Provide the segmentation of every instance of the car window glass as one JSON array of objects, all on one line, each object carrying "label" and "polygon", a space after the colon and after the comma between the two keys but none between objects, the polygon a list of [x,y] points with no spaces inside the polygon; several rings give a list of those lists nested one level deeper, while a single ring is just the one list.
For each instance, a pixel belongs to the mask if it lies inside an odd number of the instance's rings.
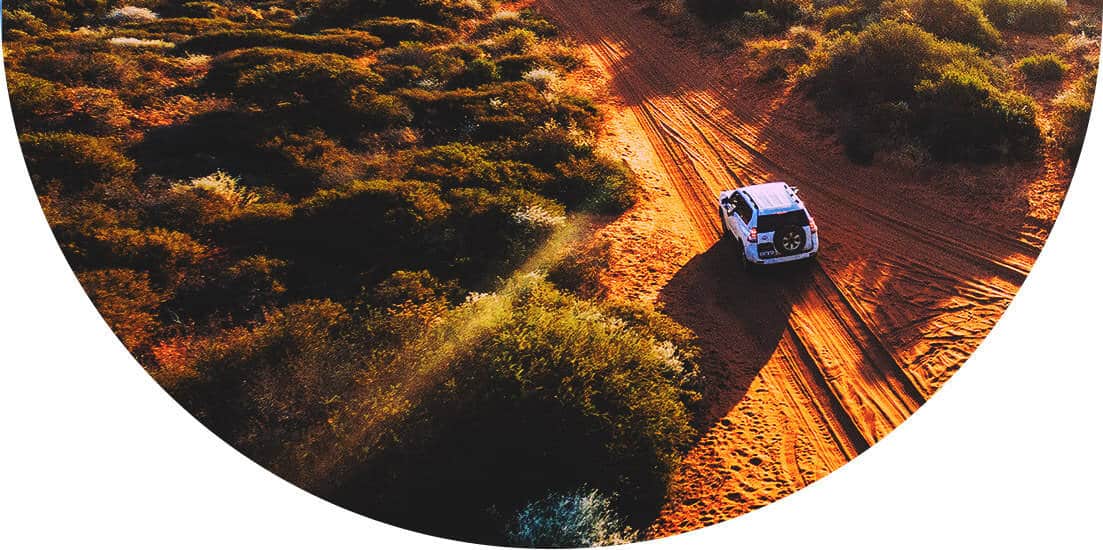
[{"label": "car window glass", "polygon": [[808,218],[806,214],[803,210],[798,210],[785,213],[760,216],[758,223],[758,230],[762,233],[772,232],[787,226],[795,226],[800,227],[808,225]]},{"label": "car window glass", "polygon": [[741,197],[737,196],[737,205],[736,209],[738,214],[745,223],[750,223],[751,218],[752,214],[752,210],[745,200]]}]

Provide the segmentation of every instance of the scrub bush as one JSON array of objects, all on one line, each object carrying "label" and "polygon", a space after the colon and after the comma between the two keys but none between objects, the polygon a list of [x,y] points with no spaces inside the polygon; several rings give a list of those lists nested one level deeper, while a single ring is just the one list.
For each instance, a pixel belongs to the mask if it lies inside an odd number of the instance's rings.
[{"label": "scrub bush", "polygon": [[71,133],[26,133],[20,137],[23,154],[36,189],[43,191],[51,184],[57,183],[67,192],[79,192],[89,190],[98,185],[106,186],[128,182],[136,170],[135,162],[120,153],[115,140]]},{"label": "scrub bush", "polygon": [[988,17],[997,27],[1036,33],[1055,34],[1061,31],[1067,23],[1066,19],[1067,5],[1065,0],[981,0],[981,6]]},{"label": "scrub bush", "polygon": [[358,96],[372,93],[382,82],[382,78],[369,69],[357,65],[350,58],[333,54],[314,54],[274,48],[252,48],[230,52],[214,58],[204,84],[208,90],[228,94],[241,101],[271,109],[287,105],[312,105],[319,108],[334,109],[350,109]]},{"label": "scrub bush", "polygon": [[1087,73],[1061,93],[1053,102],[1055,117],[1054,136],[1058,145],[1062,148],[1069,157],[1076,160],[1079,156],[1083,146],[1091,113],[1092,102],[1094,97],[1098,68]]},{"label": "scrub bush", "polygon": [[362,31],[332,31],[314,35],[293,34],[284,31],[268,29],[246,29],[215,32],[199,35],[180,44],[178,48],[189,53],[216,54],[238,49],[262,47],[277,48],[313,53],[332,53],[350,56],[361,56],[381,46],[383,42],[378,37]]},{"label": "scrub bush", "polygon": [[686,4],[689,10],[708,22],[725,21],[741,17],[745,14],[761,11],[770,17],[786,26],[800,18],[802,13],[801,5],[793,0],[687,0]]},{"label": "scrub bush", "polygon": [[48,80],[13,71],[7,72],[9,96],[14,117],[23,129],[29,126],[39,129],[54,125],[59,117],[64,115],[69,105],[58,86]]},{"label": "scrub bush", "polygon": [[388,45],[396,45],[401,42],[410,41],[414,42],[435,43],[444,42],[453,38],[454,32],[448,28],[415,19],[403,19],[395,17],[384,17],[364,21],[357,24],[357,27],[379,37]]},{"label": "scrub bush", "polygon": [[1035,119],[1036,106],[1027,96],[999,90],[1005,78],[990,62],[979,56],[975,48],[941,39],[913,25],[894,21],[873,23],[857,34],[844,33],[822,43],[813,51],[810,63],[804,70],[805,85],[823,107],[846,108],[852,122],[842,130],[842,141],[853,160],[869,162],[876,152],[901,139],[918,139],[930,148],[935,159],[989,161],[1001,158],[1025,158],[1034,155],[1040,143],[1040,132]]},{"label": "scrub bush", "polygon": [[146,273],[127,269],[105,269],[78,273],[77,276],[82,286],[104,319],[127,348],[133,352],[140,353],[149,345],[158,329],[157,311],[164,299],[153,287]]},{"label": "scrub bush", "polygon": [[1029,97],[1012,92],[1000,93],[986,80],[975,75],[948,70],[933,80],[922,82],[916,89],[915,109],[918,135],[937,159],[955,161],[973,160],[988,161],[1006,157],[1025,158],[1035,155],[1041,143],[1040,132],[1035,121],[1035,104]]},{"label": "scrub bush", "polygon": [[978,5],[972,0],[903,0],[887,5],[884,10],[905,21],[909,20],[937,36],[947,39],[970,44],[985,50],[992,50],[1002,45],[1001,36]]},{"label": "scrub bush", "polygon": [[551,494],[541,499],[528,504],[519,511],[507,536],[508,544],[519,547],[542,548],[575,548],[620,545],[637,541],[639,533],[625,525],[623,520],[618,516],[613,501],[596,491],[577,490],[573,492]]},{"label": "scrub bush", "polygon": [[1028,80],[1039,81],[1047,81],[1060,80],[1068,70],[1068,66],[1059,56],[1052,54],[1045,54],[1043,55],[1034,55],[1021,59],[1016,65],[1018,68]]},{"label": "scrub bush", "polygon": [[[625,316],[563,294],[536,278],[528,277],[510,284],[502,291],[468,301],[433,327],[422,345],[446,362],[430,372],[412,374],[440,379],[396,425],[397,447],[368,459],[359,479],[337,499],[347,506],[367,510],[375,517],[431,533],[450,533],[485,542],[502,542],[502,524],[511,521],[487,510],[491,504],[509,513],[552,492],[589,486],[608,494],[621,494],[616,507],[629,521],[642,522],[657,509],[680,453],[694,438],[687,407],[695,400],[693,355],[673,342],[679,337],[660,324],[646,325],[642,317]],[[608,503],[594,500],[597,521],[581,527],[594,534],[617,524]],[[595,509],[570,511],[578,521]],[[541,506],[535,505],[526,516],[535,521]],[[551,534],[530,524],[532,536]],[[626,536],[629,529],[615,529]],[[457,342],[444,347],[438,342]]]}]

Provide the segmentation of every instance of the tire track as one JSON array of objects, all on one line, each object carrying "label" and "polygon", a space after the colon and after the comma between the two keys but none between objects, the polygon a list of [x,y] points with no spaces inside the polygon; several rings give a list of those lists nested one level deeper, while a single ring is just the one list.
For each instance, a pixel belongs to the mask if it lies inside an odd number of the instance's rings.
[{"label": "tire track", "polygon": [[[586,48],[610,81],[610,89],[633,115],[644,138],[692,222],[699,255],[714,251],[721,231],[715,199],[721,190],[760,181],[785,180],[800,187],[824,231],[821,252],[826,264],[814,264],[796,283],[763,277],[737,282],[745,293],[767,293],[766,299],[747,299],[747,311],[730,311],[727,304],[709,304],[690,294],[671,294],[672,307],[694,321],[716,321],[704,331],[703,343],[717,358],[707,371],[723,387],[738,386],[733,364],[741,362],[740,351],[765,345],[740,322],[759,314],[749,306],[773,308],[786,322],[748,387],[691,450],[675,479],[670,500],[649,532],[655,536],[672,534],[738,515],[784,496],[830,472],[869,447],[909,417],[951,373],[944,358],[966,357],[971,351],[947,318],[973,305],[1002,312],[1031,267],[1039,247],[985,228],[961,223],[945,212],[900,193],[870,191],[864,184],[883,174],[874,169],[854,167],[800,138],[800,119],[759,109],[733,86],[715,81],[716,72],[697,54],[674,45],[657,25],[624,0],[535,0],[535,5]],[[733,277],[729,270],[692,275],[717,280]],[[990,325],[969,326],[971,333],[985,333]],[[863,266],[876,277],[864,280]]]}]

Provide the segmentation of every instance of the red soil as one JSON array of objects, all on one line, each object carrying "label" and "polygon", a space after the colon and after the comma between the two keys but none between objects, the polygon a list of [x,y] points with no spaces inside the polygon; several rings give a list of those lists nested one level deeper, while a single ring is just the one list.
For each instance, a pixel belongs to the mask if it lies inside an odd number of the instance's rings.
[{"label": "red soil", "polygon": [[[672,38],[664,27],[627,0],[527,0],[513,5],[534,5],[588,51],[591,67],[575,80],[605,101],[609,118],[602,146],[641,174],[646,192],[639,205],[598,232],[613,245],[613,258],[605,279],[615,296],[659,303],[667,313],[694,330],[702,340],[705,408],[702,436],[677,474],[669,500],[648,534],[657,538],[729,519],[788,495],[841,466],[899,425],[955,372],[992,328],[1027,275],[1053,222],[1068,184],[1069,166],[1054,158],[1010,166],[925,167],[857,166],[848,161],[835,141],[831,116],[819,113],[788,85],[758,85],[743,58],[708,53]],[[716,198],[722,189],[779,179],[799,187],[822,232],[822,256],[817,264],[748,275],[737,270],[733,248],[721,241]]]}]

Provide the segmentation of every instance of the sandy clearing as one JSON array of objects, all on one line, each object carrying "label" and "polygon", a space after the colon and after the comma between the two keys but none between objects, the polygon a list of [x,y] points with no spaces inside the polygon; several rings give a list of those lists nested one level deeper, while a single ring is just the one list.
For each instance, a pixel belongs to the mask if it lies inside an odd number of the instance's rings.
[{"label": "sandy clearing", "polygon": [[[787,88],[767,90],[755,83],[742,59],[707,55],[670,37],[666,30],[627,0],[533,0],[533,4],[588,50],[592,69],[582,78],[605,100],[609,118],[602,145],[644,177],[645,197],[638,206],[600,231],[613,244],[614,259],[605,278],[615,296],[654,301],[701,337],[706,381],[702,434],[678,473],[667,504],[651,528],[651,537],[674,534],[734,517],[785,496],[836,469],[899,425],[959,368],[997,321],[1033,264],[1067,186],[1067,167],[1051,159],[1029,165],[964,171],[956,166],[907,173],[885,166],[859,167],[847,162],[830,134],[831,121]],[[781,268],[751,276],[736,271],[733,249],[721,241],[714,197],[724,188],[782,179],[799,187],[821,227],[823,243],[819,264]]]}]

